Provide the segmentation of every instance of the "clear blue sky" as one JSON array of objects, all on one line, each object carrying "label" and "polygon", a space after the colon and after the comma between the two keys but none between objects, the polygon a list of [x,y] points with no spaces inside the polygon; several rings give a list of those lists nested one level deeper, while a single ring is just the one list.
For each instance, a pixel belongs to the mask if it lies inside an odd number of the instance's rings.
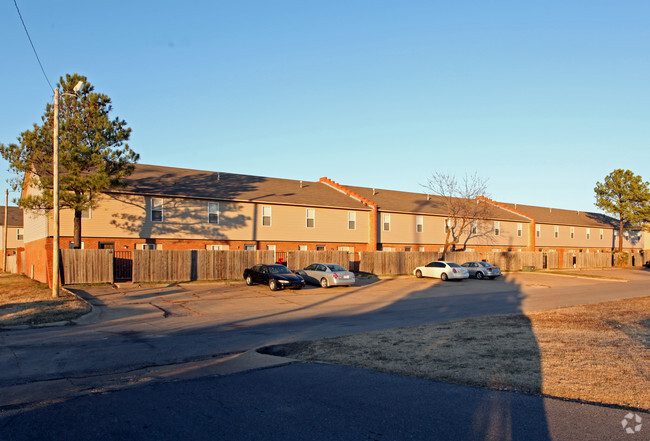
[{"label": "clear blue sky", "polygon": [[[323,175],[343,184],[418,192],[434,171],[462,176],[467,173],[487,177],[490,196],[499,201],[596,212],[592,188],[612,170],[624,167],[650,181],[650,4],[647,0],[605,1],[336,1],[123,1],[101,2],[16,0],[52,85],[67,73],[79,73],[113,99],[114,115],[126,120],[133,131],[129,145],[141,155],[141,163],[315,181]],[[37,63],[12,0],[0,3],[0,34],[2,61],[0,72],[0,142],[9,143],[39,120],[53,94]],[[9,176],[6,162],[0,159],[0,178],[3,185]]]}]

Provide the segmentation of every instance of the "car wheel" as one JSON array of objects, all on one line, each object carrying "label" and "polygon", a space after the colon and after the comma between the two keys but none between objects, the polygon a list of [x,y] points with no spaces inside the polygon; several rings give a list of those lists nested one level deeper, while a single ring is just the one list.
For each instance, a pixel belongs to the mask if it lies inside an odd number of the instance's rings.
[{"label": "car wheel", "polygon": [[442,273],[441,275],[441,279],[442,281],[446,281],[448,278],[447,274],[446,273]]},{"label": "car wheel", "polygon": [[328,280],[326,278],[322,278],[320,281],[320,283],[321,287],[326,288],[330,287],[329,286]]},{"label": "car wheel", "polygon": [[278,285],[276,280],[275,279],[271,279],[269,282],[269,287],[271,291],[275,291],[278,289]]},{"label": "car wheel", "polygon": [[480,280],[483,279],[484,276],[482,272],[478,271],[475,275],[476,278]]},{"label": "car wheel", "polygon": [[250,286],[252,286],[253,285],[253,281],[251,276],[249,275],[248,275],[245,280],[247,285]]},{"label": "car wheel", "polygon": [[422,272],[419,270],[417,270],[415,274],[416,278],[422,278]]}]

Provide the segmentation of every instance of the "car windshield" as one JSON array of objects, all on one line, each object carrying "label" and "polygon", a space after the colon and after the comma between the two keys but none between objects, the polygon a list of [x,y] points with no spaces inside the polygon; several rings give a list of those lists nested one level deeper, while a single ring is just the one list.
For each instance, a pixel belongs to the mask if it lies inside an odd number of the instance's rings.
[{"label": "car windshield", "polygon": [[329,265],[326,265],[330,270],[335,272],[342,271],[347,271],[346,269],[339,265],[331,264],[327,264]]},{"label": "car windshield", "polygon": [[283,265],[274,265],[268,267],[271,274],[291,274],[291,272],[288,268]]},{"label": "car windshield", "polygon": [[462,267],[458,264],[453,262],[448,262],[448,265],[451,267]]}]

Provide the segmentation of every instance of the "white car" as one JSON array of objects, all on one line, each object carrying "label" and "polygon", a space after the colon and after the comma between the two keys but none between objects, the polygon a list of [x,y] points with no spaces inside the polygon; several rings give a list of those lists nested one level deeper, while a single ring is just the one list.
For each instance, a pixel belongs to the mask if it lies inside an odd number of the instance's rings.
[{"label": "white car", "polygon": [[324,289],[332,286],[349,286],[355,284],[355,278],[354,273],[349,271],[340,265],[328,263],[314,263],[301,270],[296,271],[297,274],[304,278],[305,282],[322,286]]},{"label": "white car", "polygon": [[460,280],[469,278],[469,273],[467,269],[454,262],[440,261],[433,261],[424,266],[417,267],[413,272],[415,276],[419,278],[424,277],[428,277],[439,278],[444,281],[450,279],[456,279]]}]

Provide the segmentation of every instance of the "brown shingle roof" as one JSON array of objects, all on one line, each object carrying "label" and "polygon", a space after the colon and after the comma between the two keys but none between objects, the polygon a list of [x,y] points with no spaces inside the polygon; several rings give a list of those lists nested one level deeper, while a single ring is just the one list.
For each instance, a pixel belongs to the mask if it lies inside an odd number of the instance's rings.
[{"label": "brown shingle roof", "polygon": [[[8,215],[7,223],[8,227],[23,227],[23,209],[18,207],[9,206],[7,207]],[[0,206],[0,227],[4,226],[5,210],[5,206]]]},{"label": "brown shingle roof", "polygon": [[283,204],[340,208],[359,210],[368,210],[369,208],[357,201],[321,183],[227,173],[176,168],[142,164],[137,164],[133,174],[124,179],[126,186],[108,192],[125,193],[165,197],[178,197],[200,199],[247,202],[257,202]]},{"label": "brown shingle roof", "polygon": [[[349,189],[377,204],[380,211],[386,211],[446,216],[447,210],[443,196],[433,195],[429,195],[422,193],[414,193],[381,189],[375,189],[362,187],[346,186]],[[528,222],[531,220],[517,214],[494,205],[494,210],[491,210],[491,219],[496,220],[523,222]],[[470,203],[476,203],[475,200]],[[486,203],[481,201],[478,203]]]},{"label": "brown shingle roof", "polygon": [[558,225],[570,225],[590,227],[609,228],[618,225],[618,220],[603,214],[589,212],[533,206],[509,203],[502,204],[532,217],[538,223]]}]

